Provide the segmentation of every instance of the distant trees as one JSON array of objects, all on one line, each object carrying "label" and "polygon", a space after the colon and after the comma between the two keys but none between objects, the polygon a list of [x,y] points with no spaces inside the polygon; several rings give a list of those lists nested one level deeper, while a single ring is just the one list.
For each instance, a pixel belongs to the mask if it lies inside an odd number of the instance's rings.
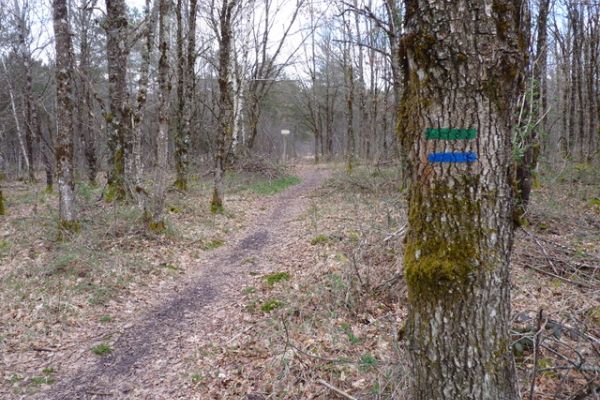
[{"label": "distant trees", "polygon": [[404,273],[408,288],[409,314],[407,323],[408,349],[411,368],[410,398],[415,400],[444,399],[517,399],[516,379],[510,346],[510,294],[509,263],[513,238],[511,215],[511,131],[527,49],[521,28],[523,7],[520,0],[439,1],[405,0],[404,73],[404,89],[399,113],[400,133],[407,153],[410,177],[408,220],[404,257]]},{"label": "distant trees", "polygon": [[[168,113],[171,120],[168,130],[169,150],[167,161],[174,186],[185,192],[193,175],[213,173],[214,193],[213,210],[223,205],[221,180],[225,170],[239,158],[260,154],[278,158],[282,147],[281,129],[290,129],[302,152],[310,152],[316,161],[345,158],[347,165],[363,162],[404,162],[407,150],[396,134],[399,101],[406,89],[401,62],[407,43],[404,3],[397,1],[339,1],[327,7],[301,0],[231,0],[224,8],[232,10],[228,35],[222,35],[223,2],[200,4],[195,0],[176,0],[166,21],[174,27],[169,33],[172,92]],[[144,202],[148,197],[142,194],[156,162],[160,99],[158,84],[157,25],[159,0],[147,2],[144,12],[128,9],[124,0],[76,1],[69,5],[74,61],[72,83],[74,99],[74,177],[84,176],[90,184],[103,183],[106,172],[105,200]],[[515,178],[519,208],[525,211],[538,164],[566,159],[588,165],[599,158],[598,88],[599,8],[594,3],[571,0],[530,0],[530,14],[523,15],[528,51],[527,79],[513,131]],[[0,36],[0,122],[4,132],[0,145],[5,148],[6,174],[32,180],[43,165],[49,189],[57,172],[55,163],[57,112],[54,94],[54,60],[51,52],[45,51],[44,33],[37,32],[45,17],[38,0],[11,0],[3,3]]]}]

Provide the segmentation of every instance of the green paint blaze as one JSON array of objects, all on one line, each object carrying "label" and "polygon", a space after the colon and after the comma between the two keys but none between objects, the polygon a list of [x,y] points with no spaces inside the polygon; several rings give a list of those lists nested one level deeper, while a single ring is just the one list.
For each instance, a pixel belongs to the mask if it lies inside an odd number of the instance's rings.
[{"label": "green paint blaze", "polygon": [[427,128],[425,133],[427,140],[437,139],[442,140],[460,140],[475,139],[477,136],[477,130],[475,129],[444,128]]}]

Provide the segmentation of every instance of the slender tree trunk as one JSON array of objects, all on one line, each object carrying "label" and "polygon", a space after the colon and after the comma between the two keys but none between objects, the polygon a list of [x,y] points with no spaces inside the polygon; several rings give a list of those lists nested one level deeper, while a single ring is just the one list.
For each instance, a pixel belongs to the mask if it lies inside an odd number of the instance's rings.
[{"label": "slender tree trunk", "polygon": [[222,5],[219,16],[220,32],[218,70],[219,100],[217,147],[215,157],[215,168],[213,189],[213,193],[211,201],[211,211],[215,214],[223,211],[223,180],[225,169],[225,165],[227,154],[232,139],[233,129],[233,102],[229,68],[231,64],[231,57],[232,27],[233,11],[236,5],[236,0],[222,0]]},{"label": "slender tree trunk", "polygon": [[[346,38],[344,41],[343,57],[344,77],[346,89],[346,123],[347,127],[346,138],[346,172],[351,175],[353,168],[354,156],[356,144],[355,142],[354,123],[354,115],[353,111],[354,105],[354,73],[353,62],[350,51],[350,47],[352,42],[352,34],[349,24],[344,21]],[[359,90],[359,96],[364,96],[364,91]],[[363,111],[364,101],[362,99],[361,108],[361,112]],[[358,85],[361,85],[360,80]],[[361,131],[363,135],[365,134]]]},{"label": "slender tree trunk", "polygon": [[[44,165],[46,178],[46,190],[50,193],[53,189],[53,166],[49,154],[53,149],[54,146],[50,146],[51,142],[51,135],[49,134],[49,138],[46,138],[43,133],[43,126],[42,121],[41,114],[39,111],[36,125],[37,133],[37,138],[39,138],[39,149],[42,157],[42,161]],[[50,126],[48,126],[48,132],[50,132]]]},{"label": "slender tree trunk", "polygon": [[16,107],[14,90],[12,86],[6,65],[3,57],[0,57],[2,64],[9,94],[11,109],[15,123],[16,131],[20,149],[28,172],[30,171],[29,158],[25,143],[23,131],[21,126]]},{"label": "slender tree trunk", "polygon": [[158,69],[158,134],[156,140],[156,150],[157,160],[155,170],[154,187],[152,191],[149,210],[144,213],[150,230],[157,232],[163,232],[166,227],[164,219],[164,205],[165,201],[167,184],[169,113],[171,85],[169,79],[169,28],[170,0],[159,0],[159,45],[160,55]]},{"label": "slender tree trunk", "polygon": [[[195,70],[196,58],[196,26],[197,4],[197,0],[190,0],[189,23],[187,50],[186,81],[185,86],[186,106],[184,110],[184,114],[183,135],[187,142],[191,144],[192,123],[195,106],[195,101],[194,103],[196,88]],[[186,166],[189,170],[189,154],[186,154]]]},{"label": "slender tree trunk", "polygon": [[175,154],[176,174],[175,187],[183,191],[187,191],[187,179],[189,144],[189,137],[186,137],[186,132],[184,128],[184,111],[186,107],[185,84],[186,79],[185,72],[185,61],[183,31],[182,8],[183,0],[177,0],[176,5],[176,27],[177,25],[176,38],[177,66],[177,96],[176,115]]},{"label": "slender tree trunk", "polygon": [[25,86],[23,92],[23,108],[24,122],[25,144],[27,155],[27,164],[28,180],[35,183],[35,168],[34,151],[35,129],[37,117],[34,105],[32,85],[32,61],[29,47],[27,41],[29,34],[29,30],[27,26],[25,10],[20,7],[19,2],[14,0],[14,10],[17,27],[18,50],[23,72],[25,76]]},{"label": "slender tree trunk", "polygon": [[62,230],[73,231],[79,228],[75,207],[73,151],[73,105],[72,100],[73,84],[72,80],[73,72],[73,56],[67,4],[67,0],[53,0],[53,17],[55,36],[56,68],[57,96],[57,123],[58,127],[56,149],[56,154],[58,177],[59,203],[59,225]]},{"label": "slender tree trunk", "polygon": [[408,155],[410,178],[409,205],[409,229],[405,240],[404,272],[408,287],[409,313],[407,328],[411,368],[410,399],[415,400],[513,400],[518,398],[515,373],[510,348],[510,294],[509,263],[513,239],[511,188],[510,181],[512,112],[519,88],[526,50],[523,38],[519,37],[521,0],[436,1],[424,0],[405,0],[406,20],[405,83],[399,118],[399,132]]},{"label": "slender tree trunk", "polygon": [[79,123],[79,131],[82,144],[87,172],[88,182],[92,185],[96,185],[96,181],[98,169],[96,154],[95,136],[92,127],[93,122],[92,105],[90,64],[91,63],[89,27],[92,22],[92,14],[97,1],[95,0],[90,3],[86,2],[82,5],[80,12],[80,38],[79,73],[80,77],[79,82],[79,99],[78,106],[80,109],[78,117]]},{"label": "slender tree trunk", "polygon": [[157,10],[156,3],[152,6],[150,0],[146,0],[145,11],[146,24],[144,28],[144,33],[145,41],[141,56],[142,61],[139,73],[137,100],[136,107],[133,113],[133,135],[132,139],[133,145],[133,150],[134,174],[132,177],[132,182],[135,186],[139,205],[144,209],[146,208],[145,202],[146,200],[144,193],[138,189],[141,184],[143,168],[142,161],[142,149],[143,121],[146,108],[149,80],[149,76],[151,57],[154,45],[154,34]]},{"label": "slender tree trunk", "polygon": [[128,25],[125,0],[106,0],[106,7],[107,57],[110,112],[106,117],[109,128],[108,144],[110,153],[108,179],[109,191],[107,195],[107,200],[122,200],[127,197],[126,178],[126,165],[132,149],[127,148],[131,143],[129,130],[131,114],[128,97],[126,76],[127,70],[127,62],[129,50],[127,41],[128,35]]},{"label": "slender tree trunk", "polygon": [[[4,203],[4,199],[2,191],[2,183],[5,178],[5,167],[6,159],[5,152],[4,148],[0,148],[0,217],[6,214],[5,206]],[[1,127],[0,130],[0,142],[4,142],[4,133]]]}]

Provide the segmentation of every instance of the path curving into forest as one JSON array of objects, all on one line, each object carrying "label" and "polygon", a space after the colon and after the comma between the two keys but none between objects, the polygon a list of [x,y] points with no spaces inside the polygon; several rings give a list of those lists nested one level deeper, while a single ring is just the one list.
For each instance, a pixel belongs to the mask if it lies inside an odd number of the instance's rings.
[{"label": "path curving into forest", "polygon": [[80,360],[54,385],[49,390],[37,394],[34,399],[126,399],[130,398],[157,399],[194,399],[193,393],[185,389],[183,372],[188,356],[193,353],[197,346],[195,338],[219,334],[219,329],[226,320],[219,315],[227,304],[239,302],[242,295],[240,291],[252,269],[252,264],[243,261],[253,258],[268,257],[272,252],[279,251],[287,240],[293,240],[294,233],[286,229],[287,222],[301,216],[310,204],[309,194],[321,185],[329,175],[329,171],[312,166],[302,166],[297,170],[302,182],[274,196],[261,200],[261,206],[266,208],[265,214],[250,223],[248,227],[235,235],[228,245],[214,251],[211,256],[194,267],[193,272],[182,278],[176,293],[157,291],[157,305],[147,310],[136,319],[116,329],[119,337],[114,341],[110,355],[98,358],[89,352]]}]

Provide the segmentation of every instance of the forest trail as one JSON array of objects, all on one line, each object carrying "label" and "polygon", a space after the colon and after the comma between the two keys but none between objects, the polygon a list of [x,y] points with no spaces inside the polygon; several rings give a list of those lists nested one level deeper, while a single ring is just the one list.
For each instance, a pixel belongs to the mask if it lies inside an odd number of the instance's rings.
[{"label": "forest trail", "polygon": [[[302,182],[274,196],[262,198],[260,206],[265,208],[265,213],[249,224],[248,228],[236,233],[228,245],[216,250],[196,266],[173,287],[155,292],[155,304],[139,315],[137,319],[115,329],[114,340],[111,354],[100,358],[87,351],[72,355],[68,370],[50,390],[36,394],[36,399],[114,399],[133,398],[156,399],[188,399],[199,398],[190,390],[189,377],[185,373],[186,357],[197,349],[198,343],[219,335],[219,328],[227,323],[227,307],[240,302],[242,288],[249,275],[276,267],[269,267],[273,254],[286,248],[286,243],[295,240],[296,232],[288,230],[285,224],[300,217],[309,205],[309,194],[321,185],[329,175],[329,171],[311,166],[300,166],[297,171]],[[292,254],[279,254],[277,260],[278,265]]]}]

